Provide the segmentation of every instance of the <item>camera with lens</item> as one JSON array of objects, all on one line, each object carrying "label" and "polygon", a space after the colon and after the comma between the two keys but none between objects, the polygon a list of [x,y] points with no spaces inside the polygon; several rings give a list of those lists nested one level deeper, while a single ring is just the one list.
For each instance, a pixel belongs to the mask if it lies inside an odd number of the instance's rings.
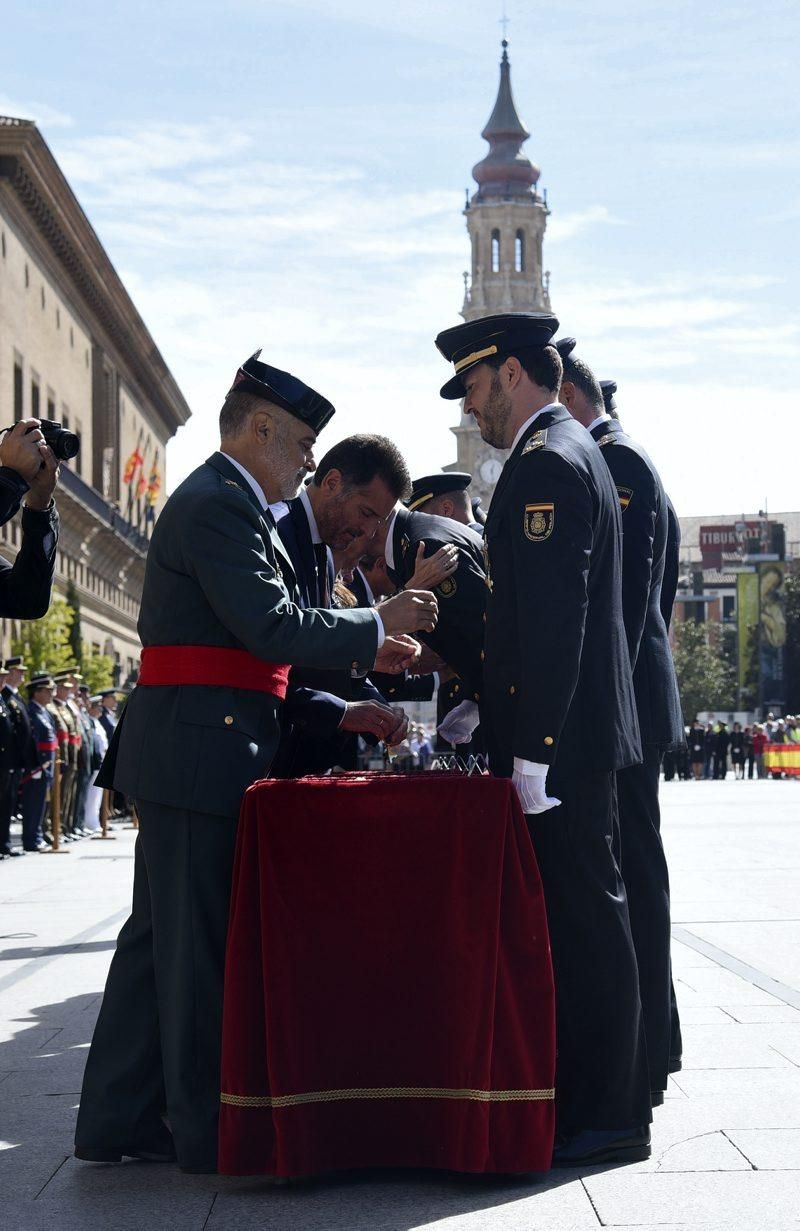
[{"label": "camera with lens", "polygon": [[[80,439],[76,434],[63,427],[60,422],[41,418],[39,426],[46,443],[52,450],[55,456],[61,461],[69,461],[77,455],[80,449]],[[31,426],[25,435],[36,429]]]}]

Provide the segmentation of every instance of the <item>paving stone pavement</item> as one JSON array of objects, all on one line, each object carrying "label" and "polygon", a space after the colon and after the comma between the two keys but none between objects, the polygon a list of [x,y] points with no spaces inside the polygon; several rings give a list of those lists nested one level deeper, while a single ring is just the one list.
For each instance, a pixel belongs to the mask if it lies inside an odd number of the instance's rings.
[{"label": "paving stone pavement", "polygon": [[118,830],[113,840],[73,843],[67,856],[29,856],[0,864],[0,1227],[25,1231],[162,1231],[313,1231],[408,1231],[435,1226],[441,1231],[587,1231],[596,1227],[715,1231],[800,1231],[800,783],[728,781],[666,784],[663,788],[664,835],[672,869],[675,976],[684,1029],[684,1066],[671,1083],[665,1105],[655,1111],[652,1160],[631,1166],[556,1173],[535,1181],[459,1178],[433,1173],[380,1173],[281,1187],[265,1181],[182,1175],[176,1168],[131,1162],[115,1167],[81,1164],[70,1155],[82,1070],[116,934],[127,914],[133,863],[133,832]]}]

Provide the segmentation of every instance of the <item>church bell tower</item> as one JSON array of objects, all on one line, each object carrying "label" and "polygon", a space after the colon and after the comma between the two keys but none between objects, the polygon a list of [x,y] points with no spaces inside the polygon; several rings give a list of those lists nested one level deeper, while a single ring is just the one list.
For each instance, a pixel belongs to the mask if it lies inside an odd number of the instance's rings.
[{"label": "church bell tower", "polygon": [[[549,274],[543,270],[543,240],[549,212],[546,199],[536,190],[541,172],[521,150],[530,135],[517,112],[511,88],[508,43],[503,39],[499,89],[493,111],[481,135],[489,144],[488,153],[472,170],[478,189],[467,200],[464,212],[471,245],[471,272],[464,274],[465,294],[461,314],[466,322],[500,312],[550,311]],[[461,425],[452,429],[457,438],[458,460],[452,468],[472,472],[471,496],[480,496],[486,509],[506,454],[485,445],[472,419],[462,415]]]}]

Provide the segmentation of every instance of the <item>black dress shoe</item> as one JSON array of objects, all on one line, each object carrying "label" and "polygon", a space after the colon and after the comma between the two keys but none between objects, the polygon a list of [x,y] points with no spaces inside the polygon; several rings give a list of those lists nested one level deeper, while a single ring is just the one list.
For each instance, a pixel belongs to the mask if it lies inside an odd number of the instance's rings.
[{"label": "black dress shoe", "polygon": [[23,855],[24,851],[18,849],[10,848],[10,847],[4,849],[1,853],[4,858],[11,857],[17,857]]},{"label": "black dress shoe", "polygon": [[582,1130],[554,1148],[552,1168],[591,1166],[612,1162],[627,1163],[647,1160],[651,1154],[649,1126],[645,1125],[628,1129],[614,1130]]},{"label": "black dress shoe", "polygon": [[175,1152],[172,1146],[166,1148],[156,1146],[152,1148],[145,1145],[139,1147],[132,1146],[108,1149],[96,1149],[76,1146],[74,1156],[83,1161],[101,1163],[120,1163],[124,1157],[138,1159],[144,1161],[159,1163],[169,1163],[175,1161]]}]

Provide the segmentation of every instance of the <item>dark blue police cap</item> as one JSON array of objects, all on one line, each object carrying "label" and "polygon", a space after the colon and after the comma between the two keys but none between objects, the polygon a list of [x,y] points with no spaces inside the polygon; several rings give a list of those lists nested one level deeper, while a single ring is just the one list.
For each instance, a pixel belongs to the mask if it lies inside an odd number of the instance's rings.
[{"label": "dark blue police cap", "polygon": [[456,472],[440,472],[414,480],[410,497],[407,502],[407,506],[410,511],[416,510],[432,499],[450,492],[465,490],[470,484],[472,480],[472,475],[465,472]]},{"label": "dark blue police cap", "polygon": [[606,412],[610,413],[617,408],[614,395],[617,391],[617,382],[613,380],[601,380],[599,383],[603,396]]},{"label": "dark blue police cap", "polygon": [[553,344],[558,352],[562,359],[566,359],[573,351],[577,345],[575,337],[564,337],[554,342]]},{"label": "dark blue police cap", "polygon": [[230,391],[245,392],[277,404],[310,426],[318,434],[335,413],[335,409],[330,402],[291,374],[259,361],[260,348],[238,370]]},{"label": "dark blue police cap", "polygon": [[445,359],[454,364],[455,374],[439,391],[444,399],[454,400],[464,397],[463,374],[471,368],[493,356],[505,357],[522,348],[544,348],[550,343],[559,326],[558,318],[548,313],[514,313],[492,315],[444,330],[436,337],[436,346]]}]

